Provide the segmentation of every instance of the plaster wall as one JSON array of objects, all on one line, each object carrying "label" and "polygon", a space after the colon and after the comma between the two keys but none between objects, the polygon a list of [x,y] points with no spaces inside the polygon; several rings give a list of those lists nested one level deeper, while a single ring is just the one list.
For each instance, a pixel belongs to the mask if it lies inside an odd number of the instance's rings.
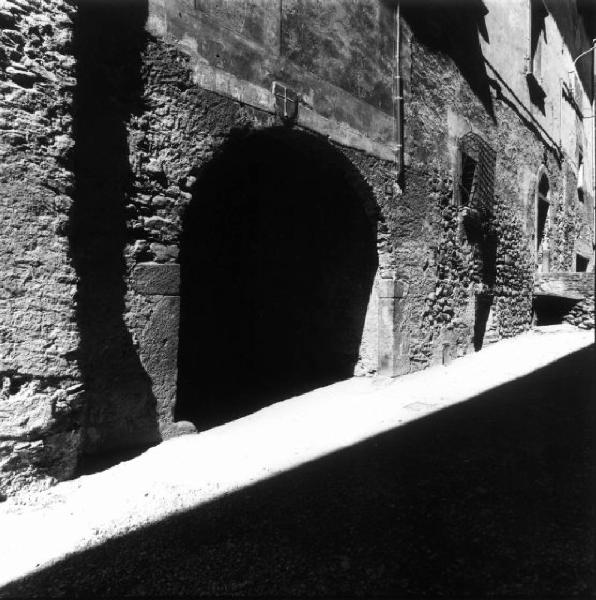
[{"label": "plaster wall", "polygon": [[530,62],[530,2],[525,0],[485,0],[486,11],[485,20],[487,37],[480,35],[482,52],[489,65],[489,76],[499,76],[509,86],[524,108],[543,130],[550,144],[557,145],[577,173],[578,165],[578,138],[584,147],[584,181],[588,193],[593,196],[593,173],[594,129],[590,119],[582,120],[579,115],[590,116],[592,112],[592,93],[594,65],[590,52],[574,65],[573,61],[593,44],[587,34],[574,0],[566,0],[544,3],[548,10],[544,20],[544,29],[541,38],[542,67],[535,69],[539,87],[535,96],[527,76]]},{"label": "plaster wall", "polygon": [[208,0],[194,3],[189,0],[150,0],[149,5],[148,29],[155,35],[173,44],[190,57],[195,81],[204,88],[229,96],[266,111],[274,112],[273,82],[278,81],[290,87],[299,97],[298,123],[323,134],[340,143],[368,151],[391,161],[394,155],[391,91],[392,66],[395,30],[390,5],[370,0],[355,3],[335,2],[331,3],[270,0],[243,0],[229,4]]}]

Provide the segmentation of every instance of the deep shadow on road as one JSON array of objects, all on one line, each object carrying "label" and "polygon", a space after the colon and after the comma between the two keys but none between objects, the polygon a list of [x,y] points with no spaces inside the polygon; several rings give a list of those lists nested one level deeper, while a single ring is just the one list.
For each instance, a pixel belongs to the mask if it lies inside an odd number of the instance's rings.
[{"label": "deep shadow on road", "polygon": [[2,589],[2,596],[219,595],[276,595],[430,597],[501,597],[550,598],[594,597],[594,437],[595,431],[593,345],[520,379],[494,389],[465,402],[180,515],[71,558]]}]

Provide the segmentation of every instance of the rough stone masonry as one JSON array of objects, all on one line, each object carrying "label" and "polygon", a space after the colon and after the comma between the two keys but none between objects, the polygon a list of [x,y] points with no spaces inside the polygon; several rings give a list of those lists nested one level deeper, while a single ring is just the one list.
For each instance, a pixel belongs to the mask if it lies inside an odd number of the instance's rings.
[{"label": "rough stone masonry", "polygon": [[[536,35],[523,1],[509,7],[517,16],[514,23],[499,1],[434,4],[403,2],[396,45],[396,4],[371,0],[331,3],[267,0],[223,3],[207,0],[130,1],[2,0],[0,7],[0,163],[0,227],[2,263],[0,310],[0,488],[3,495],[46,486],[74,475],[85,457],[150,446],[169,436],[219,424],[273,402],[350,376],[399,375],[441,363],[529,329],[533,319],[536,270],[549,270],[557,280],[585,262],[582,281],[593,278],[593,196],[589,126],[577,114],[589,101],[583,78],[570,96],[555,87],[589,39],[576,8],[563,2],[544,18],[543,74],[529,73],[524,39]],[[566,318],[581,327],[591,326],[585,299]],[[403,117],[401,166],[397,158],[398,116]],[[399,68],[403,105],[393,86]]]},{"label": "rough stone masonry", "polygon": [[0,111],[0,205],[0,242],[2,246],[2,272],[0,296],[0,375],[2,379],[0,398],[0,467],[3,495],[32,483],[44,486],[71,475],[75,469],[79,447],[82,384],[76,354],[80,339],[75,316],[76,273],[69,255],[68,230],[69,216],[72,209],[74,180],[72,168],[73,126],[72,105],[75,86],[75,61],[71,51],[74,7],[66,1],[2,1],[0,9],[0,81],[2,100]]}]

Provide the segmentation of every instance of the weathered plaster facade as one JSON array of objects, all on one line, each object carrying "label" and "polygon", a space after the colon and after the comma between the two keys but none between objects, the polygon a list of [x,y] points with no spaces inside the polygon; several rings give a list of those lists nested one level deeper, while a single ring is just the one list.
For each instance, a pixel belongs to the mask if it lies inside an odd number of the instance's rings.
[{"label": "weathered plaster facade", "polygon": [[[588,56],[570,80],[573,59],[590,46],[575,2],[546,3],[534,32],[530,2],[472,1],[468,3],[400,2],[400,45],[396,49],[396,3],[373,0],[325,3],[299,0],[160,0],[71,4],[54,0],[7,0],[0,11],[3,109],[1,147],[4,287],[0,309],[0,372],[4,382],[0,405],[0,478],[4,493],[73,476],[79,457],[156,443],[165,437],[205,427],[267,403],[343,377],[376,374],[394,376],[448,361],[500,338],[519,334],[532,325],[536,275],[575,271],[578,265],[593,273],[594,149],[592,59]],[[395,96],[395,74],[401,75],[402,105]],[[404,147],[399,151],[401,115]]]},{"label": "weathered plaster facade", "polygon": [[[580,246],[591,259],[589,269],[593,271],[593,163],[586,157],[583,168],[584,192],[580,201],[577,190],[577,138],[584,140],[584,156],[593,157],[593,136],[589,126],[581,126],[567,114],[575,109],[567,104],[559,106],[561,78],[566,79],[572,62],[554,14],[546,17],[550,54],[541,81],[552,108],[543,111],[533,102],[526,72],[530,30],[528,2],[478,2],[463,6],[435,6],[427,10],[411,3],[404,6],[404,80],[406,139],[406,218],[428,232],[414,238],[402,256],[395,257],[399,268],[408,268],[405,278],[419,283],[411,289],[417,296],[410,316],[412,361],[421,367],[446,355],[466,353],[482,319],[486,321],[484,337],[487,341],[518,334],[529,327],[532,317],[532,293],[534,274],[537,270],[574,271],[574,254]],[[495,154],[493,207],[486,219],[485,245],[493,239],[492,255],[465,232],[466,210],[458,201],[462,138],[472,133],[489,146]],[[550,208],[541,246],[537,248],[537,198],[540,173],[548,176]],[[580,89],[580,103],[590,113],[591,77],[587,77],[588,90]],[[458,21],[457,33],[440,26],[448,17]],[[584,29],[579,47],[589,48]],[[408,257],[425,257],[414,261]]]}]

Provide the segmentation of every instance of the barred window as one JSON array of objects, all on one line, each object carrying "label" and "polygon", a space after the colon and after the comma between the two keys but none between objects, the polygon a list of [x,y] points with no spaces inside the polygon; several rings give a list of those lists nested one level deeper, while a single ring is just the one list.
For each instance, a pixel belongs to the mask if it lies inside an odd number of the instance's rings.
[{"label": "barred window", "polygon": [[469,205],[470,200],[474,193],[474,188],[476,176],[477,164],[478,162],[464,152],[462,152],[460,190],[460,200],[462,205]]},{"label": "barred window", "polygon": [[491,290],[496,280],[496,261],[497,237],[493,227],[494,207],[494,189],[496,158],[496,153],[479,135],[470,132],[459,138],[457,170],[455,179],[458,184],[454,186],[455,200],[461,211],[461,222],[460,235],[474,246],[475,261],[479,263],[482,282]]},{"label": "barred window", "polygon": [[481,219],[485,221],[491,218],[493,213],[494,191],[494,178],[496,158],[496,152],[478,135],[470,132],[459,139],[459,150],[456,192],[456,203],[461,207],[467,207],[476,213]]}]

